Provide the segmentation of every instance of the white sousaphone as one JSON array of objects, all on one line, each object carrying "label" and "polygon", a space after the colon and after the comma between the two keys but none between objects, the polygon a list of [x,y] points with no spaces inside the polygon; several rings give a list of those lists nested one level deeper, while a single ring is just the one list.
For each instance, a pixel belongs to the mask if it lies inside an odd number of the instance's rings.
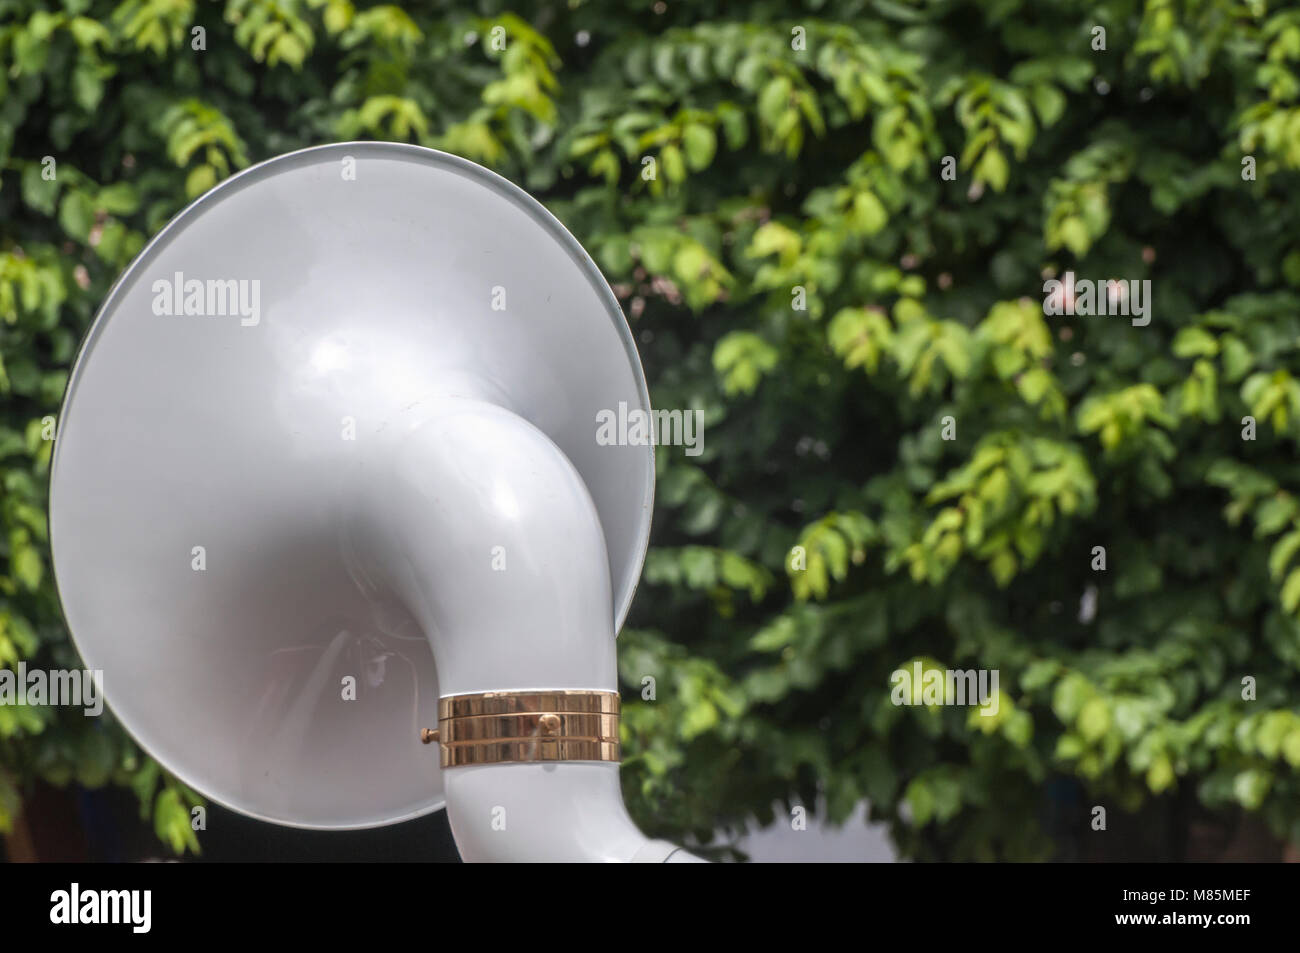
[{"label": "white sousaphone", "polygon": [[629,609],[647,546],[653,495],[653,447],[599,445],[596,417],[624,405],[648,414],[648,392],[630,331],[606,282],[580,245],[540,204],[502,178],[465,160],[411,145],[371,142],[321,146],[274,158],[228,179],[177,216],[139,255],[110,291],[74,365],[61,415],[51,476],[51,534],[56,576],[67,622],[87,667],[103,671],[105,696],[116,717],[170,772],[219,803],[266,821],[313,829],[353,829],[394,823],[446,807],[459,850],[466,860],[655,861],[696,859],[639,831],[628,817],[619,788],[615,636]]}]

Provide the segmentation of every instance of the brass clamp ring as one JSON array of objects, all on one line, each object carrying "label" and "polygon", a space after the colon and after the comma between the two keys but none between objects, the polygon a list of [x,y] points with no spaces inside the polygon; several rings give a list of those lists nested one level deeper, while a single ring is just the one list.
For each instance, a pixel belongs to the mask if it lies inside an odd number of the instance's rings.
[{"label": "brass clamp ring", "polygon": [[619,761],[619,697],[616,692],[583,690],[489,692],[442,697],[438,706],[438,727],[420,732],[423,743],[440,742],[441,767],[512,762]]}]

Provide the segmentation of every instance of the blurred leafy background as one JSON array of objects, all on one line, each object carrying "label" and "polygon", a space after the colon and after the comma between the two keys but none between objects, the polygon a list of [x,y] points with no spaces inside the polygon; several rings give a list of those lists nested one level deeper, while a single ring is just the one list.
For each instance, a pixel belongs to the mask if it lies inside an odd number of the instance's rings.
[{"label": "blurred leafy background", "polygon": [[[903,856],[920,860],[1077,857],[1095,806],[1160,821],[1171,842],[1151,855],[1177,860],[1197,819],[1251,818],[1280,843],[1300,844],[1300,508],[1295,492],[1300,434],[1300,199],[1300,10],[1260,0],[864,0],[860,2],[592,2],[371,4],[341,0],[0,0],[0,665],[78,666],[53,589],[44,510],[52,428],[76,345],[112,282],[149,237],[193,198],[250,163],[310,144],[367,137],[417,142],[484,163],[537,195],[591,251],[623,302],[659,406],[703,412],[704,454],[661,448],[654,541],[619,656],[626,700],[624,785],[635,817],[654,834],[725,846],[731,833],[807,804],[840,822],[866,799]],[[40,707],[0,706],[0,833],[10,830],[34,784],[133,789],[142,819],[172,851],[198,850],[187,812],[198,797],[170,778],[111,721]],[[927,666],[1000,670],[1000,714],[891,704],[889,673],[918,659]],[[1044,317],[1042,281],[1069,270],[1088,278],[1151,279],[1153,319]]]}]

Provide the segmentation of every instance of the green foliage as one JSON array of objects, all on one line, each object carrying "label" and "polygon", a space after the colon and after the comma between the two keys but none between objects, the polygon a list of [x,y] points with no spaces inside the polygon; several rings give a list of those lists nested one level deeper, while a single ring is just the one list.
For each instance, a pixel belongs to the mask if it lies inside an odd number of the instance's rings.
[{"label": "green foliage", "polygon": [[[742,22],[722,3],[484,3],[435,12],[338,0],[62,0],[0,0],[0,662],[76,666],[52,587],[44,506],[50,447],[42,421],[55,414],[78,339],[117,274],[158,228],[192,198],[251,162],[312,143],[355,137],[414,141],[479,160],[539,195],[595,256],[624,302],[660,407],[701,409],[708,432],[700,457],[661,447],[654,545],[619,660],[627,691],[625,784],[639,821],[669,837],[772,820],[774,802],[823,798],[837,821],[865,797],[913,858],[1046,857],[1052,848],[1038,822],[1045,779],[1071,775],[1096,801],[1129,807],[1187,790],[1208,807],[1255,810],[1282,836],[1300,842],[1300,503],[1295,494],[1300,417],[1300,201],[1300,16],[1278,3],[1119,1],[1094,8],[1063,1],[751,3]],[[0,828],[10,820],[28,780],[128,785],[173,850],[196,847],[185,818],[194,796],[163,775],[107,716],[96,723],[55,710],[0,708]],[[937,666],[1001,671],[999,716],[889,702],[889,673],[915,659]],[[1151,279],[1152,321],[1043,315],[1043,280],[1069,269],[1086,278]],[[1108,28],[1107,50],[1091,49],[1093,26]],[[1092,547],[1106,547],[1107,570],[1092,570]],[[1257,700],[1242,700],[1242,677],[1257,679]],[[1241,439],[1246,415],[1257,421],[1257,439]]]}]

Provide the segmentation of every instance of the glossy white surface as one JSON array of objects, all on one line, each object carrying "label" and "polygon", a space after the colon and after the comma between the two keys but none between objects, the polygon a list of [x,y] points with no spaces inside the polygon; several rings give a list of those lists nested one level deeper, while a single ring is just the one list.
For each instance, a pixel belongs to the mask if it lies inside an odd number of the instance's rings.
[{"label": "glossy white surface", "polygon": [[383,437],[383,450],[354,471],[356,508],[348,526],[348,553],[355,562],[354,576],[405,606],[432,642],[441,695],[547,688],[617,690],[611,596],[605,541],[597,511],[577,470],[547,436],[515,413],[470,397],[425,400],[397,415]]},{"label": "glossy white surface", "polygon": [[[255,167],[214,189],[162,231],[111,291],[78,359],[60,419],[52,474],[51,531],[56,575],[70,629],[87,666],[103,671],[107,703],[129,731],[172,772],[213,799],[255,817],[311,828],[365,827],[410,818],[442,806],[445,779],[417,730],[435,724],[437,695],[491,688],[613,688],[614,635],[627,611],[644,556],[653,490],[652,448],[596,445],[595,414],[620,404],[648,410],[645,385],[628,329],[605,282],[572,238],[525,193],[468,162],[412,146],[358,142],[306,150]],[[178,273],[201,280],[260,280],[260,316],[254,325],[235,315],[157,315],[153,284]],[[613,766],[573,765],[547,776],[606,778],[589,796],[604,801],[618,794]],[[522,814],[578,796],[548,783],[534,791]],[[534,767],[505,765],[482,793]],[[503,547],[506,571],[492,570],[495,545]],[[494,288],[505,289],[506,310],[492,310]],[[355,701],[344,698],[346,678],[356,679]],[[439,647],[437,669],[425,634]]]},{"label": "glossy white surface", "polygon": [[672,845],[646,839],[631,821],[623,805],[616,763],[522,764],[460,767],[446,772],[449,821],[463,860],[474,862],[663,862],[676,850]]},{"label": "glossy white surface", "polygon": [[[401,412],[383,437],[384,451],[354,473],[361,502],[348,526],[346,548],[356,576],[407,607],[430,640],[444,696],[496,690],[571,689],[618,690],[605,541],[595,506],[578,471],[546,435],[512,412],[481,400],[459,397],[426,400]],[[462,858],[469,862],[662,862],[681,853],[669,843],[648,840],[630,820],[621,796],[618,764],[608,763],[464,765],[442,773],[449,819]]]}]

